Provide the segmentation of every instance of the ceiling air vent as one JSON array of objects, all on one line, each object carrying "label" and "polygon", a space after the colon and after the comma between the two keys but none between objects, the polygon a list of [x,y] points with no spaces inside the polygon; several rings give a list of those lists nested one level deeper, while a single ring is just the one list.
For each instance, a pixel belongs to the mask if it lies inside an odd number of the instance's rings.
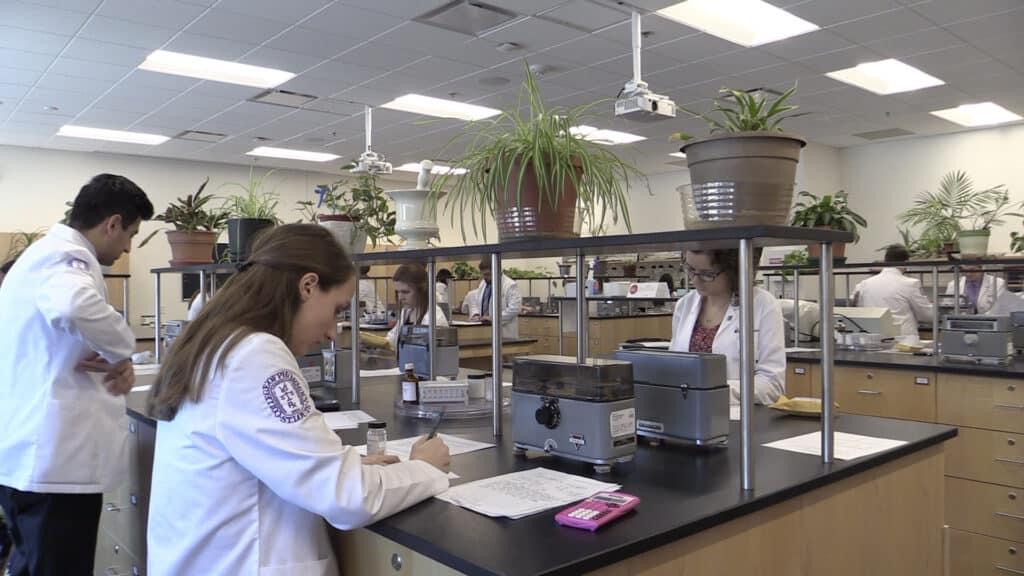
[{"label": "ceiling air vent", "polygon": [[215,143],[220,141],[226,137],[226,134],[195,130],[187,130],[176,135],[174,138],[184,140],[207,142]]},{"label": "ceiling air vent", "polygon": [[300,108],[316,100],[316,96],[298,93],[285,90],[268,90],[250,99],[250,101],[276,105],[295,108]]},{"label": "ceiling air vent", "polygon": [[471,36],[479,36],[520,16],[510,11],[473,0],[456,0],[416,18],[417,21]]},{"label": "ceiling air vent", "polygon": [[900,128],[892,128],[888,129],[884,129],[853,134],[853,136],[872,141],[892,138],[904,136],[914,135],[915,132]]}]

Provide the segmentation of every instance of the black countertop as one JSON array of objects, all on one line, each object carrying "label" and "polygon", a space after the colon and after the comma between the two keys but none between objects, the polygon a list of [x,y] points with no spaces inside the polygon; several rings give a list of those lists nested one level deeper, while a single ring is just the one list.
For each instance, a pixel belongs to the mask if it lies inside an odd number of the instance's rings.
[{"label": "black countertop", "polygon": [[[1024,378],[1024,358],[1017,359],[1004,367],[988,365],[979,365],[945,361],[929,355],[918,355],[898,353],[861,352],[838,350],[835,356],[835,365],[865,366],[870,367],[915,370],[927,370],[942,373],[1013,378]],[[795,352],[786,354],[789,362],[798,362],[821,363],[821,352]]]}]

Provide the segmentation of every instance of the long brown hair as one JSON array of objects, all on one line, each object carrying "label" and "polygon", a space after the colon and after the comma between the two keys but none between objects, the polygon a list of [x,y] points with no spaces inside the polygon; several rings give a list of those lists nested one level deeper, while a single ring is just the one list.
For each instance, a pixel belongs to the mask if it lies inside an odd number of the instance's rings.
[{"label": "long brown hair", "polygon": [[415,291],[417,299],[416,306],[411,309],[412,319],[412,323],[419,324],[427,312],[429,304],[428,288],[429,282],[429,277],[424,266],[419,264],[403,264],[396,269],[393,275],[393,281],[398,282],[402,282],[411,286]]},{"label": "long brown hair", "polygon": [[172,420],[185,400],[201,401],[205,384],[214,371],[222,369],[229,353],[246,337],[256,332],[267,332],[288,343],[291,336],[293,321],[300,306],[299,279],[308,272],[318,274],[318,289],[328,290],[351,279],[355,270],[349,257],[327,229],[313,224],[286,224],[265,232],[258,237],[248,260],[203,307],[198,316],[176,340],[160,370],[147,401],[148,414],[160,420]]}]

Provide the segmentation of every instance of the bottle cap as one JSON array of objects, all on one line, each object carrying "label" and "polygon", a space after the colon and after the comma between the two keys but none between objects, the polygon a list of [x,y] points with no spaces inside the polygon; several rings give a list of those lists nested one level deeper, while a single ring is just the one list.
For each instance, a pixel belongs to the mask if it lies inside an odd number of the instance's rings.
[{"label": "bottle cap", "polygon": [[373,421],[368,423],[368,428],[373,429],[383,429],[387,427],[386,422],[382,421]]},{"label": "bottle cap", "polygon": [[411,362],[404,364],[404,370],[408,371],[409,370],[414,370],[415,368],[415,364]]}]

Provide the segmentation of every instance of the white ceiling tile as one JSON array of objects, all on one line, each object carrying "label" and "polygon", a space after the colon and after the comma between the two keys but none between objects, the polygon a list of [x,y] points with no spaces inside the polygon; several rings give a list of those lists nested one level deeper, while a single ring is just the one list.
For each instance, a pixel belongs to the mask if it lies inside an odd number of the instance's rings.
[{"label": "white ceiling tile", "polygon": [[135,68],[128,66],[79,60],[62,56],[54,62],[49,72],[73,77],[92,78],[99,80],[107,80],[112,82],[121,79]]},{"label": "white ceiling tile", "polygon": [[366,40],[374,37],[402,23],[404,19],[343,4],[332,4],[317,14],[315,18],[310,19],[303,23],[303,27],[338,35]]},{"label": "white ceiling tile", "polygon": [[579,90],[603,90],[606,98],[612,98],[622,86],[626,80],[619,75],[596,68],[578,68],[566,73],[551,77],[550,81],[558,85]]},{"label": "white ceiling tile", "polygon": [[[393,93],[397,96],[408,93],[422,92],[426,88],[424,80],[404,75],[399,72],[395,72],[373,79],[359,86],[383,92]],[[437,81],[431,84],[437,84]]]},{"label": "white ceiling tile", "polygon": [[880,54],[864,47],[856,46],[848,49],[830,52],[816,56],[798,60],[800,64],[822,73],[829,72],[854,66],[864,62],[876,61],[883,59]]},{"label": "white ceiling tile", "polygon": [[950,68],[942,72],[941,78],[948,83],[962,88],[987,77],[998,76],[1016,76],[1016,71],[1006,65],[994,60],[988,60]]},{"label": "white ceiling tile", "polygon": [[27,93],[31,86],[12,84],[0,83],[0,99],[4,99],[9,100],[22,98]]},{"label": "white ceiling tile", "polygon": [[0,67],[0,81],[7,83],[16,85],[31,86],[42,76],[42,72],[31,70],[23,70]]},{"label": "white ceiling tile", "polygon": [[165,48],[167,50],[211,58],[235,61],[257,47],[253,44],[243,43],[227,39],[189,33],[182,33],[173,39]]},{"label": "white ceiling tile", "polygon": [[361,86],[356,86],[335,94],[335,97],[373,106],[378,106],[387,102],[393,99],[400,94],[388,91],[375,90]]},{"label": "white ceiling tile", "polygon": [[[648,75],[674,68],[679,67],[681,62],[658,53],[650,52],[642,54],[641,60],[642,76],[646,81]],[[617,58],[596,63],[593,67],[621,75],[624,79],[631,78],[633,69],[632,54],[626,54]]]},{"label": "white ceiling tile", "polygon": [[998,60],[1018,70],[1024,70],[1024,34],[1016,34],[1018,35],[996,37],[983,39],[973,44],[979,48]]},{"label": "white ceiling tile", "polygon": [[966,20],[1003,12],[1021,7],[1020,0],[932,0],[925,2],[917,2],[910,8],[938,25],[945,25],[962,20]]},{"label": "white ceiling tile", "polygon": [[383,2],[379,0],[342,0],[343,4],[353,6],[404,18],[412,18],[417,17],[440,7],[450,2],[450,0],[404,0],[401,2]]},{"label": "white ceiling tile", "polygon": [[125,90],[136,90],[140,92],[144,92],[154,89],[176,93],[180,93],[198,85],[203,80],[187,77],[160,73],[151,71],[136,69],[123,79],[117,88]]},{"label": "white ceiling tile", "polygon": [[60,150],[64,150],[86,152],[92,152],[97,150],[101,141],[88,139],[61,137],[54,135],[46,142],[45,147]]},{"label": "white ceiling tile", "polygon": [[483,39],[474,39],[464,44],[453,47],[433,47],[430,52],[432,56],[438,56],[457,61],[469,63],[483,67],[496,66],[514,60],[520,60],[528,54],[523,50],[510,53],[499,52],[496,48],[498,43]]},{"label": "white ceiling tile", "polygon": [[[645,50],[649,47],[676,40],[683,37],[701,34],[702,32],[661,16],[655,13],[642,15],[641,24],[641,29],[645,36],[642,39],[642,45]],[[632,46],[632,31],[631,20],[598,31],[597,35],[624,45],[628,47]]]},{"label": "white ceiling tile", "polygon": [[399,69],[402,74],[422,80],[432,85],[480,72],[481,68],[472,64],[435,57],[430,57]]},{"label": "white ceiling tile", "polygon": [[77,36],[84,38],[101,41],[115,41],[120,44],[153,50],[162,46],[179,31],[174,29],[115,19],[103,16],[93,16]]},{"label": "white ceiling tile", "polygon": [[928,111],[938,109],[953,107],[970,102],[973,98],[969,94],[949,85],[940,85],[911,92],[892,95],[896,98],[909,104],[918,110]]},{"label": "white ceiling tile", "polygon": [[523,19],[508,26],[499,29],[484,36],[487,40],[498,43],[507,42],[514,42],[530,52],[543,50],[582,36],[586,33],[563,25],[531,17]]},{"label": "white ceiling tile", "polygon": [[223,38],[246,44],[260,44],[275,35],[281,32],[287,27],[286,23],[254,16],[230,12],[217,8],[213,8],[204,14],[187,28],[186,32],[199,35]]},{"label": "white ceiling tile", "polygon": [[60,35],[6,26],[0,26],[0,48],[25,51],[49,55],[56,55],[61,52],[71,39],[71,35]]},{"label": "white ceiling tile", "polygon": [[358,38],[342,36],[328,32],[302,27],[295,27],[288,30],[266,43],[267,47],[324,58],[332,58],[356,46],[364,41]]},{"label": "white ceiling tile", "polygon": [[886,38],[908,34],[935,27],[931,22],[908,9],[904,8],[837,25],[830,30],[853,42],[863,44]]},{"label": "white ceiling tile", "polygon": [[783,60],[757,49],[744,49],[701,60],[701,66],[724,74],[736,74],[750,70],[783,64]]},{"label": "white ceiling tile", "polygon": [[[371,68],[339,60],[328,60],[298,77],[310,76],[329,79],[342,89],[350,88],[360,83],[387,73],[387,69]],[[319,93],[318,96],[328,96],[331,94]],[[297,79],[290,80],[286,85],[293,83]]]},{"label": "white ceiling tile", "polygon": [[144,114],[140,112],[130,112],[126,110],[117,110],[93,106],[80,113],[74,120],[83,125],[103,128],[116,129],[123,129],[140,119]]},{"label": "white ceiling tile", "polygon": [[175,106],[178,106],[207,111],[211,114],[222,111],[242,101],[242,98],[225,98],[200,94],[194,91],[189,91],[178,96],[175,100]]},{"label": "white ceiling tile", "polygon": [[182,28],[199,16],[205,11],[204,7],[172,0],[104,0],[96,14],[118,19],[171,28]]},{"label": "white ceiling tile", "polygon": [[220,0],[216,5],[216,9],[251,16],[257,16],[264,19],[268,19],[290,24],[298,22],[331,3],[331,0],[291,0],[284,2],[277,0]]},{"label": "white ceiling tile", "polygon": [[53,123],[45,123],[18,121],[11,119],[5,126],[3,131],[0,131],[0,135],[10,131],[20,132],[25,134],[42,135],[52,136],[56,131]]},{"label": "white ceiling tile", "polygon": [[175,139],[163,143],[151,151],[163,155],[170,156],[200,151],[200,150],[208,145],[203,142]]},{"label": "white ceiling tile", "polygon": [[532,15],[552,8],[566,1],[567,0],[488,0],[488,4],[516,13],[526,15]]},{"label": "white ceiling tile", "polygon": [[745,89],[764,87],[772,87],[781,84],[791,86],[801,78],[810,73],[809,69],[794,63],[785,63],[748,71],[737,75],[741,82],[740,86]]},{"label": "white ceiling tile", "polygon": [[159,124],[168,126],[179,127],[184,129],[199,123],[213,116],[209,111],[179,106],[176,102],[175,105],[163,107],[159,110],[145,116],[141,121],[151,124]]},{"label": "white ceiling tile", "polygon": [[596,35],[588,35],[548,49],[542,53],[548,54],[569,61],[586,65],[590,65],[630,54],[629,48],[612,41]]},{"label": "white ceiling tile", "polygon": [[370,42],[348,51],[336,59],[341,61],[364,67],[377,68],[387,71],[403,67],[426,57],[422,52],[408,50],[391,46],[385,46]]},{"label": "white ceiling tile", "polygon": [[113,85],[112,81],[69,76],[48,72],[40,79],[36,85],[37,87],[78,92],[97,96],[103,93]]},{"label": "white ceiling tile", "polygon": [[353,86],[353,82],[348,79],[338,78],[334,78],[327,76],[314,76],[310,74],[302,74],[279,86],[279,89],[308,94],[324,98],[330,97],[330,96]]},{"label": "white ceiling tile", "polygon": [[76,33],[88,17],[88,13],[66,10],[54,7],[27,3],[14,0],[7,0],[3,3],[2,20],[5,25],[13,27],[70,36]]},{"label": "white ceiling tile", "polygon": [[105,95],[94,103],[94,106],[116,110],[123,110],[127,112],[136,112],[141,114],[145,114],[151,112],[155,106],[152,102],[139,99],[132,94],[123,94],[119,93]]},{"label": "white ceiling tile", "polygon": [[866,0],[846,1],[824,0],[810,0],[788,7],[787,11],[799,17],[807,20],[823,28],[849,21],[863,18],[884,12],[900,8],[900,4],[892,0]]},{"label": "white ceiling tile", "polygon": [[[817,73],[808,69],[808,74],[799,77],[797,94],[812,94],[836,89],[846,87],[847,85],[826,76]],[[769,86],[777,90],[782,90],[787,89],[793,84],[790,80],[770,84]]]},{"label": "white ceiling tile", "polygon": [[87,13],[91,13],[103,0],[23,0],[27,3],[57,8],[61,9]]},{"label": "white ceiling tile", "polygon": [[[140,103],[149,105],[147,111],[152,111],[156,108],[170,101],[182,92],[175,90],[170,90],[138,85],[133,83],[121,83],[114,87],[105,95],[103,99],[112,98],[133,99]],[[105,105],[101,105],[102,107],[111,108],[111,106]]]},{"label": "white ceiling tile", "polygon": [[707,34],[701,33],[700,34],[690,35],[645,49],[677,60],[684,63],[689,63],[743,49],[735,44]]},{"label": "white ceiling tile", "polygon": [[54,113],[43,113],[37,108],[22,105],[24,106],[9,117],[9,121],[39,125],[60,126],[67,123],[74,116],[69,114],[64,114],[60,112]]},{"label": "white ceiling tile", "polygon": [[288,71],[297,74],[314,67],[322,62],[322,58],[265,47],[259,47],[237,61],[244,63]]},{"label": "white ceiling tile", "polygon": [[239,101],[248,99],[262,92],[262,89],[225,83],[204,81],[192,88],[191,92],[201,95],[234,100]]},{"label": "white ceiling tile", "polygon": [[868,47],[887,57],[900,59],[917,54],[946,49],[963,44],[959,38],[940,28],[929,28],[906,35],[892,37],[867,44]]},{"label": "white ceiling tile", "polygon": [[[0,48],[0,70],[5,68],[12,69],[36,71],[41,72],[47,69],[54,60],[54,56],[4,48]],[[0,80],[10,80],[4,76],[0,74]]]},{"label": "white ceiling tile", "polygon": [[700,64],[687,64],[675,68],[652,74],[645,75],[645,79],[656,92],[700,83],[722,77],[722,74],[714,70],[707,68]]},{"label": "white ceiling tile", "polygon": [[[501,91],[501,87],[490,87],[481,85],[479,81],[483,78],[489,78],[486,73],[424,89],[425,95],[443,98],[455,98],[476,103],[476,99]],[[505,87],[514,87],[518,85],[518,79],[510,79],[510,83]]]},{"label": "white ceiling tile", "polygon": [[363,112],[363,105],[339,99],[328,98],[324,97],[307,104],[302,112],[318,113],[320,112],[331,115],[335,117],[344,117]]},{"label": "white ceiling tile", "polygon": [[819,30],[762,46],[761,49],[787,60],[796,60],[825,53],[848,48],[852,46],[850,42],[829,30]]},{"label": "white ceiling tile", "polygon": [[976,100],[984,101],[991,100],[997,96],[1008,93],[1019,93],[1024,92],[1024,75],[1017,73],[1012,74],[1006,74],[990,75],[963,86],[964,91],[974,95]]},{"label": "white ceiling tile", "polygon": [[[91,95],[75,92],[36,87],[22,100],[22,110],[47,114],[57,114],[63,116],[75,116],[87,107],[93,99]],[[45,111],[45,107],[55,106],[59,109],[55,111]]]},{"label": "white ceiling tile", "polygon": [[967,64],[989,60],[990,56],[972,46],[964,44],[950,48],[909,56],[902,60],[907,63],[934,75],[940,75],[943,70]]},{"label": "white ceiling tile", "polygon": [[947,25],[945,28],[962,39],[969,42],[989,37],[1015,34],[1019,34],[1024,27],[1024,7],[1011,11],[958,22]]},{"label": "white ceiling tile", "polygon": [[427,52],[432,53],[436,50],[443,50],[447,51],[463,49],[468,41],[473,40],[472,36],[467,35],[419,22],[410,21],[402,24],[398,27],[387,32],[374,39],[375,43],[382,45],[393,46],[419,52]]},{"label": "white ceiling tile", "polygon": [[150,51],[144,49],[80,38],[74,38],[61,57],[126,66],[135,67],[143,61]]},{"label": "white ceiling tile", "polygon": [[621,22],[630,20],[630,13],[614,9],[586,0],[570,0],[554,9],[544,13],[542,17],[556,20],[592,31],[604,28]]}]

